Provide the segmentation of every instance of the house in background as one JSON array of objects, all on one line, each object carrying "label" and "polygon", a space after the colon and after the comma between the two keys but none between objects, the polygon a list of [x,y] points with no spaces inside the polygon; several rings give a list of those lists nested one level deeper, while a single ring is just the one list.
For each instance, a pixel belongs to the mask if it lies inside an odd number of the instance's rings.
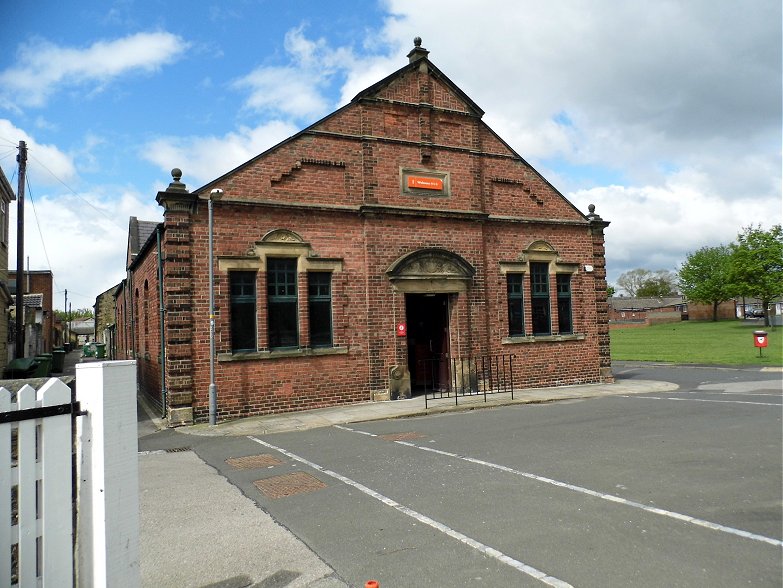
[{"label": "house in background", "polygon": [[9,311],[14,302],[10,293],[8,272],[9,254],[9,245],[8,241],[9,229],[9,211],[11,202],[16,200],[15,194],[2,169],[0,169],[0,374],[7,364],[9,359]]},{"label": "house in background", "polygon": [[[127,277],[116,294],[118,355],[137,358],[139,389],[159,405],[171,425],[207,420],[210,377],[210,287],[214,288],[217,404],[218,419],[312,408],[409,395],[426,385],[443,388],[454,375],[450,359],[512,357],[514,386],[521,388],[611,381],[603,231],[608,225],[590,205],[588,214],[581,212],[482,121],[483,110],[433,64],[418,38],[405,66],[358,94],[349,104],[201,188],[189,192],[176,168],[168,188],[156,196],[164,211],[164,222],[151,226],[130,222]],[[208,199],[214,198],[214,282],[210,285]]]},{"label": "house in background", "polygon": [[[25,319],[25,324],[35,324],[40,325],[30,332],[38,339],[34,342],[25,339],[25,357],[31,357],[39,353],[51,353],[53,347],[58,346],[60,337],[55,327],[53,304],[53,273],[49,270],[24,271],[21,285],[25,296],[32,295],[40,295],[40,316],[36,315],[35,320],[31,322]],[[15,303],[16,288],[20,285],[15,270],[8,270],[10,290]],[[34,308],[29,304],[25,298],[25,308]]]},{"label": "house in background", "polygon": [[94,307],[94,316],[95,322],[94,341],[106,344],[106,357],[109,359],[116,359],[116,293],[121,284],[118,284],[98,295]]},{"label": "house in background", "polygon": [[621,297],[609,298],[609,322],[615,325],[640,324],[651,324],[665,322],[678,322],[687,317],[688,305],[681,296],[651,298]]}]

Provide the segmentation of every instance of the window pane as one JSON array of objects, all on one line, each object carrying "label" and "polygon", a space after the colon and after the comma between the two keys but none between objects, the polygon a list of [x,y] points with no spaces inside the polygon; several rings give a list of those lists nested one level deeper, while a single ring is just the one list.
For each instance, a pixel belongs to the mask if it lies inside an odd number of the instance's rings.
[{"label": "window pane", "polygon": [[332,346],[331,290],[331,272],[308,272],[309,311],[310,343],[311,347]]},{"label": "window pane", "polygon": [[269,306],[269,348],[294,347],[298,346],[298,333],[297,306],[296,302],[274,302],[270,301]]},{"label": "window pane", "polygon": [[299,343],[298,336],[298,305],[297,282],[297,258],[271,258],[267,260],[268,296],[268,332],[270,348],[297,347]]},{"label": "window pane", "polygon": [[255,294],[256,272],[248,272],[236,271],[229,273],[230,293],[231,304],[230,313],[231,345],[232,351],[253,351],[257,350],[256,331],[256,298]]},{"label": "window pane", "polygon": [[509,336],[524,336],[524,317],[523,294],[523,274],[507,274],[508,307]]},{"label": "window pane", "polygon": [[573,332],[572,315],[571,284],[571,276],[568,274],[557,274],[557,281],[558,305],[558,324],[559,332],[563,334],[569,334]]},{"label": "window pane", "polygon": [[532,326],[534,335],[547,335],[551,334],[548,264],[544,263],[530,263],[531,277],[531,296]]}]

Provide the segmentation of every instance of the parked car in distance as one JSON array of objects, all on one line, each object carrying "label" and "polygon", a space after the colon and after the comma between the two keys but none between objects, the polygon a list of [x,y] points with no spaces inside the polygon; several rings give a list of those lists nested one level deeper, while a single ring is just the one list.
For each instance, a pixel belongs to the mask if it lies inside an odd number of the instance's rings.
[{"label": "parked car in distance", "polygon": [[745,312],[745,318],[760,318],[764,316],[764,313],[762,309],[755,308],[753,309],[747,309]]}]

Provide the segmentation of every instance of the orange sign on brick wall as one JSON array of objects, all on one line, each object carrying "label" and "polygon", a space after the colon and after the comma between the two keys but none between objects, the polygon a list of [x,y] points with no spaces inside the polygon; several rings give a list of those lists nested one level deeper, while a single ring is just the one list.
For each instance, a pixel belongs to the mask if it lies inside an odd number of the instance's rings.
[{"label": "orange sign on brick wall", "polygon": [[408,188],[434,190],[443,191],[443,180],[439,178],[424,177],[418,176],[408,176],[407,180],[408,184]]}]

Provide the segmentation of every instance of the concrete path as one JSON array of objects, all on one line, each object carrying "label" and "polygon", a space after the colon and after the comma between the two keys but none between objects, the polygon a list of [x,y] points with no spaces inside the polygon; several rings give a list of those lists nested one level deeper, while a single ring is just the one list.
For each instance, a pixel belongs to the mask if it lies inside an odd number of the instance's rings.
[{"label": "concrete path", "polygon": [[278,524],[267,514],[191,451],[171,453],[161,452],[141,453],[139,460],[141,527],[141,569],[142,587],[242,588],[248,586],[259,588],[286,587],[337,588],[346,586],[323,561],[290,532]]}]

